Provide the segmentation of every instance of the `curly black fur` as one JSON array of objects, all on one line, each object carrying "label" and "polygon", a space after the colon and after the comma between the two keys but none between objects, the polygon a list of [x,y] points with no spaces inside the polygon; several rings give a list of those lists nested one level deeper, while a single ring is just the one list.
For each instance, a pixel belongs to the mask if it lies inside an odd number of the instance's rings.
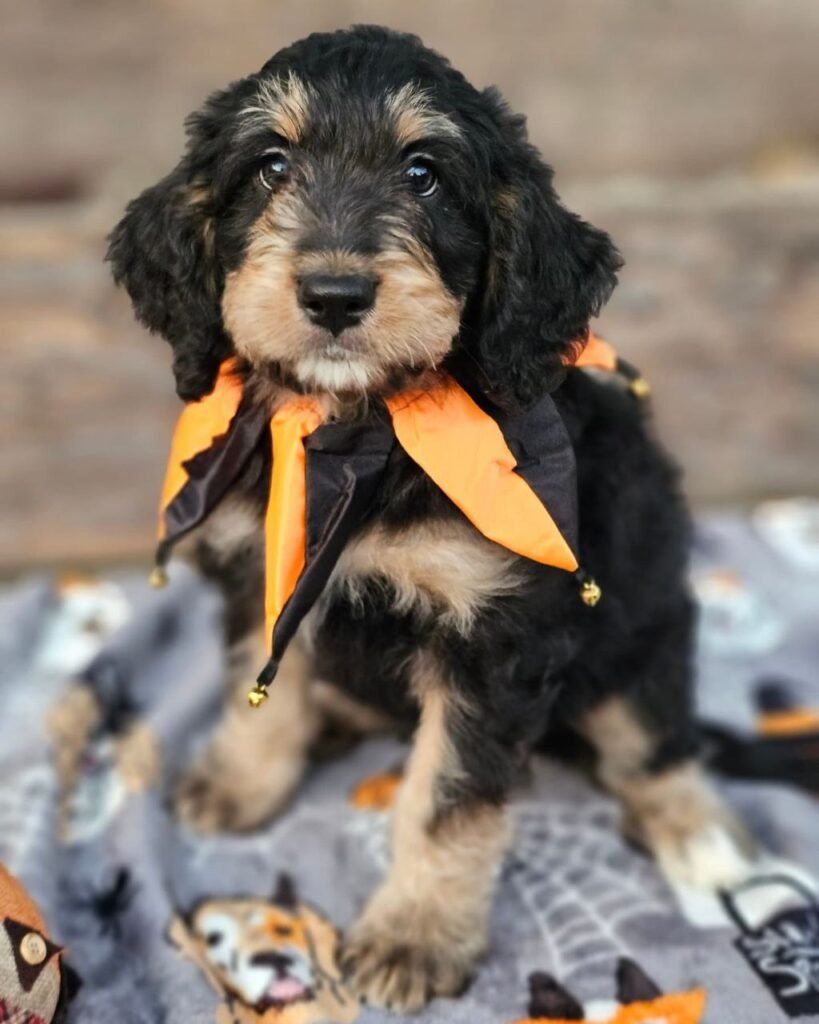
[{"label": "curly black fur", "polygon": [[210,219],[215,213],[209,191],[199,187],[213,179],[226,142],[223,122],[235,105],[235,96],[230,91],[212,96],[202,112],[191,115],[187,122],[188,150],[176,169],[129,204],[125,216],[110,236],[107,258],[111,263],[116,283],[125,284],[140,322],[169,341],[174,351],[174,372],[179,396],[185,400],[196,400],[212,390],[219,364],[231,353],[231,344],[223,329],[219,302],[224,275],[208,235]]},{"label": "curly black fur", "polygon": [[590,318],[597,316],[613,290],[622,261],[609,236],[562,207],[552,184],[553,173],[527,139],[525,118],[512,114],[499,94],[491,87],[480,95],[488,115],[483,142],[488,147],[483,159],[491,166],[491,183],[479,200],[491,213],[487,238],[493,271],[481,314],[465,339],[466,348],[476,357],[495,390],[527,403],[559,385],[565,377],[564,357],[571,352],[572,344],[586,337]]}]

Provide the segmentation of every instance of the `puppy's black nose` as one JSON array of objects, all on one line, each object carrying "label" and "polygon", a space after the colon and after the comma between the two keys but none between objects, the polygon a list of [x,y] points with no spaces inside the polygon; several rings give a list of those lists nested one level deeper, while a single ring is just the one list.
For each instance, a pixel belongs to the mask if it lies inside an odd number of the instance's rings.
[{"label": "puppy's black nose", "polygon": [[374,303],[376,286],[374,281],[363,275],[340,275],[313,273],[301,278],[298,285],[298,300],[312,322],[338,335],[346,328],[357,324]]}]

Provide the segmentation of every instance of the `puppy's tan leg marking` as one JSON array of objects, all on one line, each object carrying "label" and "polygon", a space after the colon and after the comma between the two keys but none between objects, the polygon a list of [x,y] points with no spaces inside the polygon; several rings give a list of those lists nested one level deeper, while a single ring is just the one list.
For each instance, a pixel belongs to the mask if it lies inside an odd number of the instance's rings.
[{"label": "puppy's tan leg marking", "polygon": [[442,786],[459,775],[459,766],[447,732],[448,696],[426,662],[418,676],[422,714],[414,748],[394,807],[392,864],[388,874],[345,940],[340,960],[353,988],[372,1005],[407,1013],[420,1009],[431,997],[457,994],[467,981],[473,965],[486,946],[488,910],[497,869],[508,842],[508,825],[503,808],[486,804],[460,807],[447,804],[442,797]]},{"label": "puppy's tan leg marking", "polygon": [[732,884],[747,874],[753,855],[753,843],[743,826],[717,795],[697,761],[687,760],[660,772],[649,770],[656,744],[623,699],[611,698],[586,715],[581,729],[599,752],[599,776],[604,785],[622,801],[626,815],[626,829],[653,853],[660,867],[670,880],[710,889]]},{"label": "puppy's tan leg marking", "polygon": [[336,571],[336,581],[353,601],[361,598],[359,592],[363,581],[382,576],[392,589],[393,605],[397,612],[415,611],[435,615],[438,623],[453,627],[465,637],[469,634],[479,613],[491,598],[518,591],[523,582],[518,559],[495,544],[486,540],[467,524],[455,523],[425,524],[397,531],[376,527],[354,540],[343,553]]},{"label": "puppy's tan leg marking", "polygon": [[259,630],[232,653],[233,667],[231,692],[224,714],[210,743],[178,785],[175,804],[179,818],[202,833],[223,830],[240,831],[255,828],[282,807],[301,778],[305,766],[307,750],[318,728],[319,717],[310,700],[311,660],[296,637],[282,659],[277,677],[269,692],[269,698],[260,709],[252,710],[247,706],[247,694],[259,665],[264,664],[267,656],[263,630]]}]

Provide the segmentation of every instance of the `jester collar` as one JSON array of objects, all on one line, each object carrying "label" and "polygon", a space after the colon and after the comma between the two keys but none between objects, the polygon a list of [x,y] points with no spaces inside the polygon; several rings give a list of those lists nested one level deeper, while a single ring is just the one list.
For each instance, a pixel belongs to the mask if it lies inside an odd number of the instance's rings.
[{"label": "jester collar", "polygon": [[[156,583],[164,582],[164,566],[175,543],[207,518],[233,486],[254,450],[268,434],[273,457],[265,526],[265,615],[271,655],[248,699],[254,707],[262,701],[286,647],[327,582],[344,547],[371,508],[396,444],[405,451],[486,538],[524,557],[578,575],[583,600],[592,606],[600,596],[599,588],[579,568],[577,558],[577,499],[574,451],[562,420],[550,395],[526,411],[510,414],[493,407],[482,397],[477,401],[449,375],[439,374],[435,387],[401,392],[385,401],[389,416],[371,416],[361,422],[325,421],[320,404],[310,397],[294,396],[272,414],[245,400],[234,359],[223,363],[213,393],[183,409],[175,431],[161,500]],[[640,380],[606,343],[592,335],[574,365],[621,371],[632,378],[631,389],[638,393]]]}]

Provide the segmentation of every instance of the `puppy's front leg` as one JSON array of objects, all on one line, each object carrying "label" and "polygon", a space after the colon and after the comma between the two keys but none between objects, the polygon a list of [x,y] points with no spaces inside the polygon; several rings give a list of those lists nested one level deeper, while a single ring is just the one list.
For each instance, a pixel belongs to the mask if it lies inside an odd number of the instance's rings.
[{"label": "puppy's front leg", "polygon": [[419,663],[414,682],[421,704],[421,717],[414,748],[394,807],[392,864],[387,876],[348,935],[340,959],[354,989],[372,1005],[405,1012],[419,1010],[431,997],[457,994],[466,983],[476,958],[485,950],[489,906],[497,869],[509,839],[505,808],[482,798],[469,786],[470,800],[463,799],[465,774],[452,739],[452,731],[464,709],[459,707],[426,655]]},{"label": "puppy's front leg", "polygon": [[318,729],[318,713],[311,703],[309,689],[312,678],[312,661],[297,639],[287,649],[266,702],[258,709],[248,708],[247,695],[258,667],[264,663],[267,655],[262,630],[258,630],[241,648],[230,651],[233,660],[232,683],[223,715],[211,740],[178,785],[175,804],[178,816],[198,831],[209,832],[221,830],[242,831],[255,828],[280,809],[300,780],[304,770],[308,748]]},{"label": "puppy's front leg", "polygon": [[281,808],[302,775],[309,746],[317,731],[319,715],[311,700],[312,660],[297,637],[286,653],[268,699],[260,709],[252,710],[247,706],[247,694],[268,657],[268,640],[264,628],[264,543],[261,523],[262,507],[255,492],[265,493],[264,476],[258,466],[242,497],[228,498],[178,552],[189,559],[200,573],[223,592],[225,608],[225,629],[228,652],[228,684],[222,716],[208,745],[176,785],[175,808],[178,816],[197,831],[246,830],[256,827]]}]

